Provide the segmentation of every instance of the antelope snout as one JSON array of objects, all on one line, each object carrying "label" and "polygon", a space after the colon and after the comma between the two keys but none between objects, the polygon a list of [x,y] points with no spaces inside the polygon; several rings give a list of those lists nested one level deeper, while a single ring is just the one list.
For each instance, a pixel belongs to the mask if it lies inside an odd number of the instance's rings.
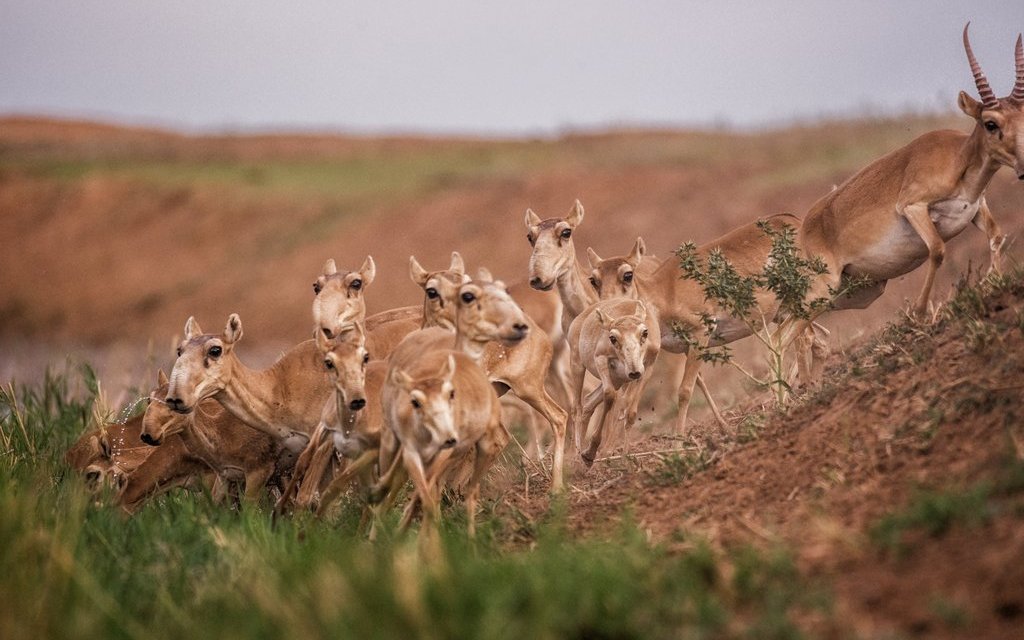
[{"label": "antelope snout", "polygon": [[446,449],[453,448],[457,443],[457,438],[451,437],[445,440],[441,448]]},{"label": "antelope snout", "polygon": [[547,291],[551,289],[554,283],[546,283],[539,277],[535,276],[530,279],[529,283],[532,288],[543,291]]},{"label": "antelope snout", "polygon": [[351,410],[357,411],[365,407],[367,401],[363,398],[356,398],[351,401],[349,405]]},{"label": "antelope snout", "polygon": [[636,380],[641,378],[642,374],[642,372],[638,371],[632,371],[628,373],[628,377],[632,380]]},{"label": "antelope snout", "polygon": [[321,330],[322,334],[329,340],[334,338],[334,332],[330,328],[321,326]]},{"label": "antelope snout", "polygon": [[165,403],[174,411],[178,413],[185,414],[189,413],[190,409],[182,399],[169,396],[165,399]]},{"label": "antelope snout", "polygon": [[152,446],[156,446],[160,445],[161,441],[155,438],[147,432],[142,432],[140,438],[145,444]]}]

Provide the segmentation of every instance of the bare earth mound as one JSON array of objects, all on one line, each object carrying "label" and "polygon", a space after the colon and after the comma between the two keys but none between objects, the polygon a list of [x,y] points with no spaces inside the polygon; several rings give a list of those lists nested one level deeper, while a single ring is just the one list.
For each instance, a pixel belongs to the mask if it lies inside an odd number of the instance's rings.
[{"label": "bare earth mound", "polygon": [[[685,546],[692,533],[724,546],[744,545],[790,548],[805,576],[833,585],[835,618],[819,633],[851,628],[870,638],[889,632],[930,637],[1012,637],[1024,627],[1024,431],[1021,403],[1024,392],[1024,284],[1004,282],[985,296],[965,287],[944,307],[942,319],[933,326],[905,321],[886,330],[851,355],[834,355],[824,386],[799,400],[785,413],[772,410],[735,415],[732,434],[698,426],[679,453],[663,453],[679,442],[664,436],[648,436],[630,447],[637,457],[600,460],[588,474],[577,468],[568,505],[570,528],[585,536],[612,532],[625,518],[633,521],[657,540]],[[508,507],[521,522],[545,517],[545,499],[524,499],[521,489]]]}]

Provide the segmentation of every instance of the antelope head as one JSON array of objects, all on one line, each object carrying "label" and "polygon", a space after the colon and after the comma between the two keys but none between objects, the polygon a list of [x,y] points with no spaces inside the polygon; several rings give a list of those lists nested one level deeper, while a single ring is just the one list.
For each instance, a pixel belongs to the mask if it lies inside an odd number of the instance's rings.
[{"label": "antelope head", "polygon": [[553,287],[557,279],[574,268],[575,250],[572,240],[573,231],[582,221],[585,211],[577,199],[566,218],[555,218],[543,220],[529,208],[526,213],[525,222],[528,231],[527,238],[533,248],[529,265],[530,286],[536,289],[546,291]]},{"label": "antelope head", "polygon": [[455,331],[456,317],[456,308],[454,304],[459,286],[471,280],[465,272],[464,261],[458,252],[452,251],[449,269],[440,271],[429,272],[420,265],[414,256],[410,256],[409,263],[410,278],[425,292],[424,309],[425,326],[439,326]]},{"label": "antelope head", "polygon": [[343,406],[352,411],[359,411],[366,406],[365,380],[366,366],[370,360],[370,355],[365,347],[365,332],[361,323],[355,323],[341,327],[341,333],[329,340],[323,333],[319,332],[315,336],[316,343],[323,357],[324,366],[334,383],[339,406]]},{"label": "antelope head", "polygon": [[142,427],[140,437],[143,442],[152,446],[158,446],[168,436],[185,431],[189,417],[174,411],[166,401],[169,385],[168,377],[160,369],[156,387],[151,391],[147,408],[143,417]]},{"label": "antelope head", "polygon": [[483,343],[497,340],[508,346],[513,346],[526,338],[529,332],[529,324],[524,313],[508,293],[503,282],[492,278],[488,271],[481,269],[477,279],[462,284],[451,302],[457,308],[456,319],[457,331],[472,342]]},{"label": "antelope head", "polygon": [[999,163],[1012,168],[1020,180],[1024,180],[1024,44],[1019,34],[1015,49],[1015,85],[1007,97],[997,99],[972,51],[968,37],[969,22],[963,31],[963,43],[981,100],[977,101],[962,90],[958,98],[958,104],[961,110],[976,121],[976,130],[980,130],[986,155]]},{"label": "antelope head", "polygon": [[645,370],[644,360],[649,333],[646,323],[646,308],[643,302],[638,300],[634,314],[615,318],[609,316],[600,309],[596,309],[597,318],[607,336],[608,341],[616,357],[621,363],[624,372],[630,380],[637,380],[641,378]]},{"label": "antelope head", "polygon": [[365,317],[365,302],[363,294],[364,288],[371,284],[375,276],[375,264],[372,256],[368,256],[358,271],[339,272],[333,259],[329,259],[324,266],[323,272],[313,284],[315,296],[312,308],[315,330],[323,334],[329,339],[337,335],[343,326],[355,322],[362,322]]},{"label": "antelope head", "polygon": [[201,400],[208,398],[225,389],[232,377],[237,360],[233,352],[233,347],[242,336],[242,327],[240,316],[231,313],[222,334],[204,334],[193,316],[185,324],[185,337],[177,349],[178,356],[172,370],[165,402],[173,411],[184,414],[190,413]]},{"label": "antelope head", "polygon": [[453,382],[456,366],[454,356],[449,355],[438,372],[421,379],[414,379],[404,371],[396,368],[390,374],[389,381],[398,391],[394,406],[399,422],[404,427],[403,444],[412,444],[427,462],[441,450],[454,447],[459,441],[454,421],[455,388]]},{"label": "antelope head", "polygon": [[646,252],[645,244],[642,238],[638,237],[634,246],[628,256],[603,259],[591,248],[586,249],[591,268],[590,283],[602,300],[618,297],[639,298],[639,294],[634,279],[636,270]]}]

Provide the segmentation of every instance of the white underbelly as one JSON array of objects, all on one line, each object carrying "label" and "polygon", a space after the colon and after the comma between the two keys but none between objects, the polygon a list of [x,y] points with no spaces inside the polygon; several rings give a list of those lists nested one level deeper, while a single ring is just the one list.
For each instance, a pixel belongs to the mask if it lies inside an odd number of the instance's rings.
[{"label": "white underbelly", "polygon": [[[854,276],[867,276],[876,280],[889,280],[906,274],[920,266],[928,258],[928,249],[923,239],[904,217],[898,216],[885,234],[878,241],[849,260],[845,272]],[[969,225],[977,213],[981,201],[970,203],[961,199],[952,199],[935,203],[929,207],[929,215],[937,231],[944,242],[956,236]]]}]

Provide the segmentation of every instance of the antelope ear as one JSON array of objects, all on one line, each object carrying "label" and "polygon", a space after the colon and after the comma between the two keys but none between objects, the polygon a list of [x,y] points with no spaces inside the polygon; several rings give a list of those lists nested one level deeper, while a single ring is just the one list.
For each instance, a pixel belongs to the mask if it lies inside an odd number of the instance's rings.
[{"label": "antelope ear", "polygon": [[407,373],[400,369],[396,368],[392,370],[390,377],[391,382],[400,388],[408,390],[413,385],[413,380]]},{"label": "antelope ear", "polygon": [[534,212],[528,208],[525,215],[525,226],[529,229],[538,225],[542,222],[541,218]]},{"label": "antelope ear", "polygon": [[465,266],[464,261],[461,255],[458,251],[453,251],[451,255],[451,264],[450,262],[449,270],[459,274],[465,274]]},{"label": "antelope ear", "polygon": [[599,322],[603,328],[608,328],[614,320],[610,317],[599,308],[594,310]]},{"label": "antelope ear", "polygon": [[190,316],[186,322],[184,330],[185,338],[187,341],[197,336],[202,335],[202,330],[193,316]]},{"label": "antelope ear", "polygon": [[163,370],[159,368],[157,376],[157,382],[158,386],[162,386],[168,384],[168,379],[166,375]]},{"label": "antelope ear", "polygon": [[958,106],[964,113],[975,120],[979,119],[982,111],[982,104],[965,92],[961,91],[958,96]]},{"label": "antelope ear", "polygon": [[414,256],[410,256],[409,261],[409,274],[411,279],[417,286],[424,287],[429,276],[429,274],[418,262]]},{"label": "antelope ear", "polygon": [[325,263],[323,269],[323,275],[328,276],[333,275],[337,273],[337,267],[334,259],[330,257]]},{"label": "antelope ear", "polygon": [[577,198],[574,203],[572,208],[566,218],[566,222],[573,228],[577,227],[582,222],[584,215],[584,210],[582,205]]},{"label": "antelope ear", "polygon": [[326,336],[322,331],[314,331],[314,337],[315,343],[318,349],[322,353],[327,353],[330,349],[330,345],[329,340]]},{"label": "antelope ear", "polygon": [[596,269],[598,265],[602,260],[602,259],[591,247],[587,247],[587,256],[589,264],[592,269]]},{"label": "antelope ear", "polygon": [[456,370],[456,364],[454,355],[450,354],[442,367],[439,375],[446,382],[450,382]]},{"label": "antelope ear", "polygon": [[241,319],[237,313],[232,313],[229,317],[226,325],[223,338],[226,345],[234,344],[234,343],[241,339],[243,333]]},{"label": "antelope ear", "polygon": [[647,312],[647,308],[645,304],[642,300],[637,300],[635,310],[633,315],[641,320],[645,319]]},{"label": "antelope ear", "polygon": [[492,275],[489,270],[484,267],[481,267],[478,269],[477,280],[481,282],[488,283],[494,282],[494,279]]},{"label": "antelope ear", "polygon": [[363,281],[363,285],[364,287],[369,285],[374,281],[376,270],[374,259],[369,254],[364,261],[363,265],[360,268],[359,272]]},{"label": "antelope ear", "polygon": [[646,251],[645,244],[642,237],[638,237],[629,255],[627,256],[626,261],[635,269],[640,263]]},{"label": "antelope ear", "polygon": [[100,429],[98,441],[100,452],[105,458],[109,459],[111,456],[111,448],[109,435],[105,426]]}]

